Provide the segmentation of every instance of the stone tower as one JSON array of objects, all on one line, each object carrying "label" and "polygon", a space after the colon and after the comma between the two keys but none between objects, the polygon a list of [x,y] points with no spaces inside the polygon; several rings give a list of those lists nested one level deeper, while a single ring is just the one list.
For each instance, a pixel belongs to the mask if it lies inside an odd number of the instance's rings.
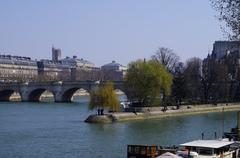
[{"label": "stone tower", "polygon": [[52,61],[54,62],[58,62],[61,58],[61,49],[55,49],[53,45],[52,47]]}]

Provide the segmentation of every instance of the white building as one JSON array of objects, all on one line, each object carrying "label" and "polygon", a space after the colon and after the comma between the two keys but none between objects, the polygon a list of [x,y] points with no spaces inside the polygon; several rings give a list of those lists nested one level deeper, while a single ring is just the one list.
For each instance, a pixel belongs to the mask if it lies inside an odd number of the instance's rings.
[{"label": "white building", "polygon": [[126,71],[127,69],[127,67],[120,64],[115,61],[111,61],[113,62],[106,64],[101,67],[102,70],[106,70],[109,71],[107,70],[118,71]]},{"label": "white building", "polygon": [[81,58],[82,59],[78,59],[77,56],[73,56],[71,59],[71,57],[67,57],[59,61],[64,65],[68,65],[72,67],[73,68],[82,68],[91,69],[95,68],[95,65],[89,61],[85,60]]},{"label": "white building", "polygon": [[121,81],[123,80],[126,73],[127,67],[124,66],[114,61],[113,61],[110,63],[106,64],[102,66],[101,65],[102,76],[102,80],[109,81],[107,80],[114,81]]}]

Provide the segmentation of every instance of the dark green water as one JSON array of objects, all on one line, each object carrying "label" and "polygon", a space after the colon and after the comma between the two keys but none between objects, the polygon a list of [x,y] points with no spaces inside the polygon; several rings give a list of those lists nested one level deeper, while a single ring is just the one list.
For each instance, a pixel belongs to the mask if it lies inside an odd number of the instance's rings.
[{"label": "dark green water", "polygon": [[[0,158],[86,158],[117,158],[126,157],[126,153],[127,144],[139,144],[176,145],[191,140],[201,138],[201,133],[204,132],[206,138],[214,138],[214,131],[220,136],[222,132],[222,113],[216,113],[191,116],[177,117],[162,119],[135,121],[102,125],[96,124],[90,124],[84,123],[84,119],[92,112],[87,110],[87,98],[81,98],[78,103],[65,104],[53,103],[0,103]],[[236,112],[226,112],[224,116],[224,123],[225,131],[229,131],[231,127],[236,126]]]}]

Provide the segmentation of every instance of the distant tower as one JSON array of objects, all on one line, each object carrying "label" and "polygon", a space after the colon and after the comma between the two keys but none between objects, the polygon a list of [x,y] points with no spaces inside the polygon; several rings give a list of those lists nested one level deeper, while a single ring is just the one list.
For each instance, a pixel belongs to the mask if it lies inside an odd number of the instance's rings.
[{"label": "distant tower", "polygon": [[53,45],[52,47],[52,61],[54,62],[58,62],[61,58],[61,49],[55,49]]}]

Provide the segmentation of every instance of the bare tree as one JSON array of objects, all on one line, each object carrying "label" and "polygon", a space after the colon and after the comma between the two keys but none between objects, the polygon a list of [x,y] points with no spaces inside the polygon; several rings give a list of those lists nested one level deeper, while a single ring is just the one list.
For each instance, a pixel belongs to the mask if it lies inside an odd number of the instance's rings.
[{"label": "bare tree", "polygon": [[230,40],[240,40],[240,0],[210,0],[214,9],[219,12],[218,19],[225,24],[226,27],[223,26],[222,28],[225,33],[227,33],[228,36]]},{"label": "bare tree", "polygon": [[155,55],[152,56],[152,59],[160,63],[161,64],[162,64],[166,67],[169,72],[173,72],[175,69],[175,68],[179,62],[179,56],[174,53],[172,49],[167,48],[163,47],[159,47],[155,54]]},{"label": "bare tree", "polygon": [[181,102],[182,104],[182,101],[185,97],[187,92],[187,88],[184,74],[185,68],[183,63],[182,62],[178,62],[180,63],[176,66],[173,77],[174,77],[173,79],[172,94],[176,102],[177,108],[180,108]]},{"label": "bare tree", "polygon": [[186,67],[184,72],[185,80],[186,78],[187,88],[188,90],[187,97],[192,99],[193,100],[199,100],[201,96],[201,90],[200,92],[201,86],[201,80],[202,70],[201,72],[202,66],[202,60],[199,58],[193,57],[195,58],[188,59],[186,63]]},{"label": "bare tree", "polygon": [[203,62],[202,75],[202,80],[203,98],[206,103],[207,103],[210,101],[222,101],[227,98],[229,98],[229,89],[230,91],[228,67],[223,61],[219,61],[209,58],[208,58]]}]

